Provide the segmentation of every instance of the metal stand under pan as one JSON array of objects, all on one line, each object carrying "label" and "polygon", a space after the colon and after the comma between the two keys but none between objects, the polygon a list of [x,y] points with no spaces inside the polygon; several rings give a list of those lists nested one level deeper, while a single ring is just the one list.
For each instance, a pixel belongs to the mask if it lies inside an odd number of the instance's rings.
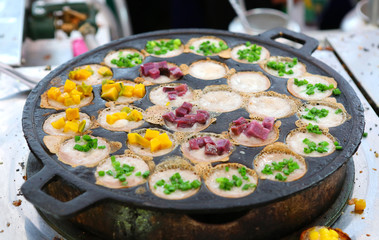
[{"label": "metal stand under pan", "polygon": [[[307,225],[295,230],[290,234],[282,234],[280,239],[285,240],[292,240],[299,239],[300,233],[305,229],[312,226],[331,226],[340,216],[343,212],[346,206],[348,200],[351,195],[354,184],[354,163],[351,158],[346,164],[341,167],[341,171],[345,171],[345,175],[341,190],[339,194],[331,205],[327,207],[327,210],[317,217],[308,222]],[[71,219],[58,219],[53,216],[49,215],[38,209],[37,209],[43,219],[54,229],[65,238],[69,240],[86,239],[98,240],[103,239],[110,239],[109,236],[103,236],[84,228]],[[200,229],[203,224],[205,230],[213,224],[215,229],[222,231],[226,229],[222,225],[229,225],[239,221],[251,212],[249,211],[225,214],[203,215],[194,215],[176,214],[168,213],[171,215],[181,215],[177,218],[197,223]],[[29,156],[27,164],[27,177],[29,178],[41,170],[43,166],[39,160],[31,153]],[[134,233],[125,233],[126,239],[146,239],[147,235],[142,236],[138,234],[142,231],[135,228],[139,227],[143,227],[145,224],[138,225],[137,220],[129,226],[123,225],[123,228],[128,229]],[[246,233],[234,239],[257,239],[255,235],[257,229],[251,228]],[[211,232],[207,232],[202,236],[196,236],[196,239],[205,239],[215,235]],[[129,212],[136,217],[136,213],[144,214],[145,210],[135,209]],[[187,239],[193,239],[194,237],[189,231]],[[276,236],[265,236],[271,239],[276,239]],[[150,230],[143,230],[144,234]],[[183,239],[183,236],[178,236],[179,239]],[[163,236],[157,236],[158,238]],[[227,237],[223,239],[229,239]],[[128,208],[129,210],[133,208]]]}]

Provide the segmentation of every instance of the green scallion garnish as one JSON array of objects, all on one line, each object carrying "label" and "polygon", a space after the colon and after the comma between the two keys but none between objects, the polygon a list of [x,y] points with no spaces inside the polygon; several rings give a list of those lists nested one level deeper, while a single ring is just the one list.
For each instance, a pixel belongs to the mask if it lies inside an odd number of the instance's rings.
[{"label": "green scallion garnish", "polygon": [[[294,158],[291,158],[287,159],[283,159],[283,161],[277,162],[273,162],[270,164],[266,164],[264,169],[261,171],[263,174],[270,175],[274,174],[274,171],[276,171],[280,173],[282,173],[288,176],[290,174],[295,171],[295,170],[300,168],[297,162],[292,159]],[[282,178],[280,178],[285,180],[281,180],[276,177],[275,178],[281,181],[285,181],[286,179]],[[277,173],[276,176],[278,175]]]},{"label": "green scallion garnish", "polygon": [[238,50],[237,55],[238,53],[238,59],[242,60],[246,60],[249,62],[255,62],[259,60],[260,58],[262,47],[260,47],[255,44],[251,44],[250,42],[246,42],[245,45],[246,47],[247,48]]},{"label": "green scallion garnish", "polygon": [[317,123],[318,118],[322,118],[327,116],[329,114],[329,110],[322,108],[323,109],[318,109],[315,107],[313,107],[313,108],[309,110],[308,108],[303,109],[307,112],[307,114],[301,115],[301,119],[302,118],[309,120],[316,121]]},{"label": "green scallion garnish", "polygon": [[308,154],[314,152],[312,151],[316,151],[320,153],[328,152],[329,149],[326,147],[330,144],[328,142],[324,141],[321,142],[317,144],[315,142],[311,141],[307,138],[305,138],[302,142],[308,146],[308,148],[305,147],[304,149],[304,153]]},{"label": "green scallion garnish", "polygon": [[132,54],[128,54],[125,56],[124,57],[121,51],[117,59],[112,59],[111,62],[113,64],[118,66],[116,67],[121,67],[128,68],[133,67],[137,65],[142,63],[143,59],[143,58],[140,54],[136,53]]},{"label": "green scallion garnish", "polygon": [[312,125],[310,122],[306,128],[308,131],[309,132],[317,134],[322,134],[322,131],[320,130],[318,125]]},{"label": "green scallion garnish", "polygon": [[[218,42],[218,44],[214,43],[215,42],[212,43],[208,40],[203,42],[199,45],[199,48],[195,51],[198,53],[202,54],[206,56],[215,54],[219,53],[224,50],[228,49],[228,45],[221,41]],[[193,46],[190,47],[191,50],[195,50],[195,47]]]},{"label": "green scallion garnish", "polygon": [[170,39],[172,40],[164,41],[149,41],[147,42],[145,47],[147,52],[151,54],[159,55],[163,55],[169,52],[179,48],[182,44],[182,43],[180,39]]},{"label": "green scallion garnish", "polygon": [[337,88],[333,90],[333,95],[336,95],[337,96],[341,94],[341,90],[340,92],[339,88]]},{"label": "green scallion garnish", "polygon": [[163,187],[164,189],[164,193],[168,195],[178,190],[185,191],[186,191],[199,188],[201,186],[201,182],[197,180],[191,181],[193,182],[188,181],[184,181],[179,173],[178,172],[174,174],[169,178],[170,182],[166,184],[165,180],[162,179],[156,182],[154,186],[155,190],[158,187]]},{"label": "green scallion garnish", "polygon": [[293,58],[291,62],[284,62],[269,61],[266,66],[277,71],[279,76],[284,76],[284,74],[288,75],[293,74],[293,70],[291,69],[287,70],[287,68],[292,68],[298,63],[298,59],[297,58]]}]

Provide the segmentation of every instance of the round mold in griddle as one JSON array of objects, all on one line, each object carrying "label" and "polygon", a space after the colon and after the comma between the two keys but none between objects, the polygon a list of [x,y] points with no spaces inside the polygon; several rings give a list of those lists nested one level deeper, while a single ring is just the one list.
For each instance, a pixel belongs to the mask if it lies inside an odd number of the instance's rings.
[{"label": "round mold in griddle", "polygon": [[97,71],[101,68],[105,66],[103,66],[99,64],[88,64],[90,65],[78,66],[71,70],[74,71],[81,69],[92,71],[92,75],[87,78],[88,79],[81,80],[71,79],[69,73],[69,79],[79,85],[80,85],[83,83],[89,85],[94,85],[101,84],[103,80],[107,79],[112,78],[113,74],[110,68],[109,67],[105,67],[107,68],[111,71],[111,74],[109,75],[103,76]]},{"label": "round mold in griddle", "polygon": [[[66,217],[75,216],[101,202],[116,202],[132,207],[157,211],[178,212],[189,214],[219,214],[244,211],[248,209],[263,209],[268,206],[291,199],[309,203],[304,211],[315,208],[308,219],[289,219],[298,226],[314,218],[332,203],[340,191],[345,176],[343,167],[359,146],[364,127],[363,108],[353,89],[341,76],[328,66],[309,55],[317,46],[317,41],[302,34],[296,33],[280,28],[256,36],[206,29],[166,30],[136,35],[114,41],[77,57],[58,67],[47,76],[33,89],[26,102],[23,115],[23,130],[30,149],[37,157],[43,166],[41,170],[26,181],[22,188],[25,197],[39,209],[50,215],[57,217]],[[268,49],[273,56],[297,57],[299,61],[305,64],[309,73],[332,77],[336,80],[342,93],[336,100],[343,104],[352,118],[337,127],[330,129],[330,133],[339,140],[344,149],[321,158],[306,158],[309,170],[303,178],[290,183],[271,182],[262,180],[253,194],[237,200],[218,197],[203,187],[195,196],[179,201],[172,201],[158,198],[148,191],[142,193],[135,188],[114,190],[105,188],[94,184],[93,168],[73,168],[58,161],[56,157],[45,148],[42,139],[45,134],[42,130],[42,125],[46,115],[57,111],[40,108],[40,95],[50,87],[49,83],[56,78],[65,79],[70,70],[78,66],[103,61],[104,57],[112,50],[132,48],[143,49],[147,40],[166,38],[179,38],[184,43],[191,38],[212,35],[222,38],[231,48],[247,41],[261,45]],[[80,189],[81,193],[70,201],[62,202],[46,195],[42,188],[57,176]],[[248,113],[243,107],[237,110],[219,115],[216,122],[204,131],[219,133],[226,131],[230,122],[240,116],[248,117]],[[262,147],[252,148],[237,146],[230,157],[229,162],[241,163],[252,169],[253,157],[261,151]],[[203,81],[186,74],[179,82],[187,84],[194,89],[202,89],[209,85],[227,84],[227,78]],[[123,142],[123,148],[114,154],[122,154],[126,147],[125,143],[127,136],[125,132],[112,132],[99,128],[94,130],[92,135],[104,137],[109,140]],[[226,64],[229,69],[233,68],[237,71],[262,71],[259,65],[238,63],[231,59],[224,59],[212,55],[211,59]],[[99,95],[101,86],[95,84],[94,88],[95,98],[91,104],[80,109],[84,112],[96,118],[98,109],[105,108],[105,102]],[[139,76],[139,65],[131,68],[112,68],[115,79],[133,79]],[[206,58],[192,53],[184,53],[168,60],[178,65],[184,64],[189,65],[194,62]],[[283,118],[278,141],[283,142],[286,135],[295,128],[296,115]],[[286,81],[262,72],[272,81],[269,90],[288,95]],[[299,49],[294,49],[272,40],[278,37],[284,37],[297,40],[305,45]],[[152,105],[147,95],[132,104],[143,109]],[[316,193],[323,190],[330,190],[328,198],[320,199]],[[282,219],[275,219],[271,216],[261,217],[262,224],[267,221],[285,221]],[[157,61],[155,57],[149,56],[143,62]],[[180,149],[176,148],[170,155],[181,155]],[[141,128],[158,127],[146,122]],[[157,157],[152,160],[159,164],[165,157]],[[52,191],[52,195],[61,193],[63,191]],[[152,87],[147,87],[148,93]]]}]

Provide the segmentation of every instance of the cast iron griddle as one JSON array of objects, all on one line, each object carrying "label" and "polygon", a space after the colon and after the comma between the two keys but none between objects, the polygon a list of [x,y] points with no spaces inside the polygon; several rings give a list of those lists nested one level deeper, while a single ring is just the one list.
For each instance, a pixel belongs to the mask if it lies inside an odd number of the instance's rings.
[{"label": "cast iron griddle", "polygon": [[[219,213],[249,209],[270,203],[291,196],[319,183],[339,168],[349,159],[359,146],[365,123],[362,105],[350,85],[335,71],[323,63],[310,56],[317,47],[319,42],[313,38],[281,28],[277,28],[256,36],[232,33],[225,31],[204,29],[169,30],[140,34],[114,41],[77,57],[58,67],[42,80],[31,92],[24,107],[23,118],[23,128],[25,137],[31,150],[40,161],[43,166],[41,170],[26,181],[22,187],[23,195],[38,208],[53,216],[62,217],[69,217],[103,200],[119,201],[133,207],[188,213]],[[59,161],[56,156],[48,151],[42,140],[46,134],[42,129],[42,125],[49,115],[57,112],[56,110],[40,108],[41,95],[52,86],[50,81],[61,78],[61,85],[68,77],[68,73],[76,67],[88,64],[101,63],[109,51],[127,48],[144,49],[145,45],[148,40],[167,38],[179,38],[185,44],[189,39],[202,36],[215,36],[225,40],[230,48],[248,41],[266,47],[270,52],[271,56],[280,56],[297,57],[299,61],[305,64],[309,73],[333,77],[337,82],[342,94],[336,97],[337,101],[343,104],[352,118],[338,127],[330,128],[330,132],[343,145],[343,150],[321,158],[305,157],[309,169],[304,177],[294,182],[279,182],[267,180],[259,180],[256,191],[247,197],[235,199],[224,198],[211,193],[203,183],[198,193],[191,197],[181,200],[167,200],[159,198],[150,192],[148,183],[136,187],[125,189],[112,189],[96,185],[94,174],[95,168],[78,167],[74,168]],[[48,195],[43,191],[43,187],[55,178],[60,178],[69,184],[79,188],[83,193],[70,201],[62,202]],[[218,56],[211,56],[210,58],[227,64],[229,68],[234,68],[238,71],[261,71],[271,80],[271,87],[266,91],[273,91],[290,95],[286,89],[287,79],[277,78],[266,73],[256,64],[243,64],[230,59],[223,59]],[[227,130],[230,122],[241,116],[248,118],[249,115],[245,109],[239,109],[232,112],[222,114],[217,117],[217,121],[202,132],[220,133]],[[264,147],[251,148],[239,145],[230,157],[229,162],[239,162],[253,169],[253,159]],[[145,58],[143,63],[167,60],[178,65],[185,64],[189,65],[194,61],[207,58],[187,52],[178,56],[164,59],[151,56]],[[101,136],[113,141],[120,141],[124,146],[114,154],[122,154],[126,148],[127,133],[123,132],[111,132],[100,127],[93,130],[93,136]],[[225,78],[214,80],[200,80],[186,74],[178,83],[185,83],[195,89],[202,89],[207,85],[228,84]],[[105,108],[105,101],[100,97],[101,85],[96,85],[93,90],[94,94],[94,104],[82,107],[80,111],[96,117],[98,109]],[[139,65],[129,69],[119,68],[113,68],[113,79],[127,79],[131,80],[139,76]],[[280,119],[282,124],[278,141],[283,142],[290,131],[296,128],[294,123],[298,118],[294,115],[287,118]],[[147,87],[146,96],[132,105],[145,109],[153,105],[149,100],[149,92],[155,85]],[[274,41],[279,36],[303,44],[299,50]],[[181,156],[180,148],[178,147],[168,155],[154,158],[156,164],[160,162],[169,156],[177,155]],[[143,185],[148,190],[142,194],[136,194],[135,189]],[[146,123],[141,128],[158,126]]]}]

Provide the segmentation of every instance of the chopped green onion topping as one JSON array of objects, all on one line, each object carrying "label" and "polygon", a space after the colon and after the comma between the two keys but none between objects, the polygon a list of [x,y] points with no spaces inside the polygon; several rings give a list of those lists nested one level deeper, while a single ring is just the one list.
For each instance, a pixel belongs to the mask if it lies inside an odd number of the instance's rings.
[{"label": "chopped green onion topping", "polygon": [[251,44],[250,42],[246,42],[245,45],[248,48],[238,50],[237,54],[239,55],[238,59],[242,60],[246,60],[249,62],[254,62],[259,60],[260,58],[262,47],[260,47],[255,44]]},{"label": "chopped green onion topping", "polygon": [[149,41],[147,42],[145,47],[147,52],[151,54],[159,55],[163,55],[169,52],[174,50],[179,49],[182,44],[181,40],[179,39],[172,39],[168,41]]},{"label": "chopped green onion topping", "polygon": [[335,114],[338,114],[343,112],[339,107],[335,112]]},{"label": "chopped green onion topping", "polygon": [[229,167],[227,165],[225,168],[226,173],[227,172],[229,171]]},{"label": "chopped green onion topping", "polygon": [[[89,150],[93,149],[103,149],[106,147],[104,146],[103,146],[104,148],[99,148],[97,144],[98,144],[98,139],[96,138],[92,138],[88,135],[84,135],[83,134],[82,139],[87,143],[83,145],[77,144],[72,148],[78,151],[85,152],[91,151]],[[80,136],[75,136],[75,142],[79,142],[80,140]]]},{"label": "chopped green onion topping", "polygon": [[310,122],[306,128],[308,131],[309,132],[317,134],[322,134],[322,131],[320,130],[318,125],[312,125]]},{"label": "chopped green onion topping", "polygon": [[310,110],[306,108],[304,110],[308,113],[300,117],[308,120],[312,120],[317,122],[317,118],[321,118],[325,117],[329,114],[329,110],[322,108],[321,110],[316,108],[317,107],[314,107]]},{"label": "chopped green onion topping", "polygon": [[[219,188],[226,191],[230,191],[233,187],[241,187],[243,184],[243,180],[247,181],[251,181],[250,180],[247,174],[247,169],[244,167],[240,167],[242,168],[238,168],[238,173],[239,173],[241,177],[234,175],[233,174],[232,179],[229,179],[225,177],[222,177],[216,178],[216,182],[219,183]],[[256,185],[252,183],[245,183],[243,187],[242,186],[242,190],[248,190],[248,189],[256,187]]]},{"label": "chopped green onion topping", "polygon": [[256,187],[258,185],[251,183],[247,184],[245,184],[242,188],[242,190],[248,190]]},{"label": "chopped green onion topping", "polygon": [[150,174],[150,171],[147,171],[143,173],[142,176],[144,179],[148,178]]},{"label": "chopped green onion topping", "polygon": [[168,195],[178,190],[185,191],[186,191],[199,188],[201,186],[201,182],[197,180],[191,181],[193,182],[188,181],[184,181],[181,176],[177,171],[176,173],[172,175],[169,179],[170,179],[170,183],[167,183],[162,179],[156,182],[154,186],[155,190],[158,187],[164,187],[164,191],[163,192],[167,195]]},{"label": "chopped green onion topping", "polygon": [[288,75],[293,74],[293,70],[291,69],[289,69],[287,72],[286,70],[287,66],[289,68],[293,68],[298,62],[298,59],[293,57],[292,62],[287,62],[283,63],[283,62],[270,61],[267,63],[267,67],[278,71],[278,75],[280,76],[284,76],[284,74]]},{"label": "chopped green onion topping", "polygon": [[[127,164],[122,164],[118,161],[117,161],[115,156],[110,156],[111,159],[113,170],[107,170],[104,175],[104,171],[100,171],[98,172],[99,176],[103,176],[106,174],[113,177],[123,183],[122,184],[122,185],[127,186],[128,182],[126,181],[128,176],[131,176],[135,170],[135,167]],[[139,171],[134,174],[136,176],[142,176],[143,178],[147,178],[151,172],[147,171],[143,174]]]},{"label": "chopped green onion topping", "polygon": [[366,133],[365,131],[362,136],[365,137],[369,136],[368,135],[367,131]]},{"label": "chopped green onion topping", "polygon": [[336,95],[337,96],[341,94],[341,90],[340,92],[339,88],[337,88],[333,90],[333,95]]},{"label": "chopped green onion topping", "polygon": [[163,186],[165,183],[166,182],[162,179],[158,181],[157,181],[155,185],[159,186]]},{"label": "chopped green onion topping", "polygon": [[128,54],[125,56],[121,56],[123,55],[121,51],[118,56],[118,59],[113,59],[112,58],[111,63],[117,65],[117,67],[123,67],[128,68],[133,67],[137,65],[142,63],[143,59],[141,55],[137,53],[132,54]]},{"label": "chopped green onion topping", "polygon": [[[283,159],[283,161],[279,162],[273,162],[270,164],[266,164],[264,168],[261,172],[264,174],[268,175],[272,175],[275,173],[272,171],[276,171],[280,173],[276,174],[275,178],[281,181],[284,181],[288,178],[281,175],[280,171],[281,172],[286,175],[288,176],[289,175],[297,169],[299,169],[300,168],[297,162],[292,159],[294,158],[290,158],[288,159]],[[276,177],[279,176],[278,174],[280,174],[280,176],[282,176],[282,178],[278,177],[280,178]]]},{"label": "chopped green onion topping", "polygon": [[229,180],[230,179],[223,177],[219,177],[221,178],[216,178],[216,182],[219,183],[219,188],[226,191],[230,191],[235,184],[234,182]]},{"label": "chopped green onion topping", "polygon": [[294,80],[294,84],[299,87],[304,85],[308,84],[308,81],[306,79],[302,80],[298,80],[296,77]]},{"label": "chopped green onion topping", "polygon": [[[218,47],[216,43],[212,43],[208,40],[209,41],[205,41],[200,44],[198,50],[197,48],[196,52],[202,54],[206,56],[219,53],[224,50],[228,49],[228,45],[221,41],[218,42]],[[190,48],[190,49],[195,50],[194,47],[192,45]]]},{"label": "chopped green onion topping", "polygon": [[338,143],[340,142],[336,141],[334,143],[336,150],[341,150],[344,148]]},{"label": "chopped green onion topping", "polygon": [[287,177],[282,175],[281,173],[277,173],[275,176],[275,179],[278,179],[280,181],[284,181],[288,178]]},{"label": "chopped green onion topping", "polygon": [[[324,84],[320,83],[316,83],[315,85],[311,84],[307,84],[306,89],[305,91],[307,95],[313,95],[315,93],[315,89],[316,89],[321,92],[325,92],[326,90],[330,90],[334,88],[334,85],[331,84],[328,86]],[[305,79],[304,81],[306,81]]]},{"label": "chopped green onion topping", "polygon": [[314,152],[312,151],[316,151],[320,153],[328,152],[329,149],[326,147],[330,144],[328,142],[324,141],[321,142],[317,144],[315,142],[311,141],[307,138],[305,138],[302,142],[308,146],[308,148],[305,147],[304,149],[304,153],[308,154]]},{"label": "chopped green onion topping", "polygon": [[268,164],[266,164],[264,168],[261,172],[264,174],[268,175],[272,175],[273,174],[273,170],[272,172],[273,168]]}]

